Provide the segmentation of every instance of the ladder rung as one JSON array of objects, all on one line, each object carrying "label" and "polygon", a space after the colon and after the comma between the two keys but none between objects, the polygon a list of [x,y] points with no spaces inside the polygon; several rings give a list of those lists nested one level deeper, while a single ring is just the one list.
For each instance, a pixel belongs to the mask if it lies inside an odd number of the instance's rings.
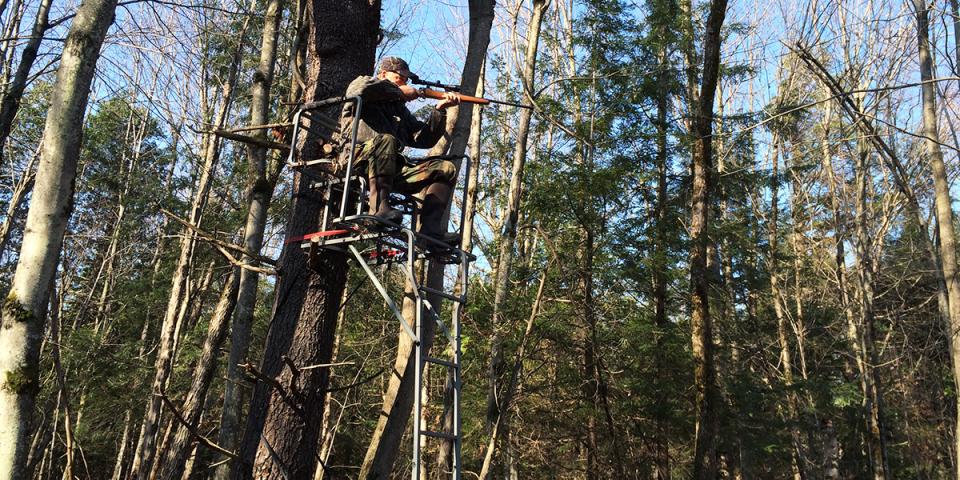
[{"label": "ladder rung", "polygon": [[456,364],[453,362],[433,357],[424,357],[424,361],[440,365],[445,366],[449,368],[455,368]]},{"label": "ladder rung", "polygon": [[444,439],[449,440],[457,440],[457,436],[448,433],[431,431],[425,430],[420,430],[420,434],[428,437]]},{"label": "ladder rung", "polygon": [[464,301],[461,297],[449,294],[439,290],[424,286],[420,286],[420,290],[427,293],[434,294],[446,299],[459,303],[463,303]]}]

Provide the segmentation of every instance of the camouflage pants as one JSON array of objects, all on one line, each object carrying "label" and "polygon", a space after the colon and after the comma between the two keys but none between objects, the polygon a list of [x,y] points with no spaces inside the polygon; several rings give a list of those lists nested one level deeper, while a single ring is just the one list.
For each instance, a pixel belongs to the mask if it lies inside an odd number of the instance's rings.
[{"label": "camouflage pants", "polygon": [[358,170],[366,168],[368,178],[381,176],[393,178],[394,187],[400,192],[412,194],[418,192],[427,186],[436,183],[445,183],[452,186],[456,180],[456,166],[448,160],[428,160],[414,164],[400,153],[402,146],[397,138],[388,134],[379,134],[361,145],[356,160]]}]

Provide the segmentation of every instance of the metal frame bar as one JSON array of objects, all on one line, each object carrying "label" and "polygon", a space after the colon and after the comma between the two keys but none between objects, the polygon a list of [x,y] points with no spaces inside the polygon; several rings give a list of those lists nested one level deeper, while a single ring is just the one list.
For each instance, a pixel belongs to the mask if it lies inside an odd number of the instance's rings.
[{"label": "metal frame bar", "polygon": [[390,309],[400,322],[404,330],[417,346],[420,342],[418,335],[412,330],[403,317],[402,312],[397,306],[372,270],[367,264],[358,250],[352,245],[348,245],[348,249],[354,256],[385,301]]}]

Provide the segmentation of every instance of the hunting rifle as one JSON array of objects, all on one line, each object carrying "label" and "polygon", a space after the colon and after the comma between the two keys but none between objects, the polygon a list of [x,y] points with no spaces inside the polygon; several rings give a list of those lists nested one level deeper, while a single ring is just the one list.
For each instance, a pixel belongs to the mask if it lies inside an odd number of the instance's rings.
[{"label": "hunting rifle", "polygon": [[424,98],[428,98],[440,100],[444,99],[444,92],[431,89],[426,87],[440,88],[448,92],[456,92],[461,102],[474,103],[474,104],[485,105],[492,103],[524,108],[533,109],[533,106],[527,105],[466,95],[460,94],[460,86],[443,84],[442,83],[423,80],[418,77],[414,76],[410,78],[411,83],[424,86],[418,90],[419,95]]}]

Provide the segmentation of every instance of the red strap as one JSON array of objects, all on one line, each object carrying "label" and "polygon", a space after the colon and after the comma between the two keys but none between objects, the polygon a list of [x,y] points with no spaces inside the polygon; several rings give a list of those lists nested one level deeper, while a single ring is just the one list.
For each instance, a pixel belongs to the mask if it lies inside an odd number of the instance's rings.
[{"label": "red strap", "polygon": [[320,238],[340,235],[345,234],[350,232],[350,230],[344,229],[339,229],[337,230],[323,231],[311,233],[306,235],[301,236],[293,237],[289,239],[285,242],[287,244],[306,241],[315,238]]}]

